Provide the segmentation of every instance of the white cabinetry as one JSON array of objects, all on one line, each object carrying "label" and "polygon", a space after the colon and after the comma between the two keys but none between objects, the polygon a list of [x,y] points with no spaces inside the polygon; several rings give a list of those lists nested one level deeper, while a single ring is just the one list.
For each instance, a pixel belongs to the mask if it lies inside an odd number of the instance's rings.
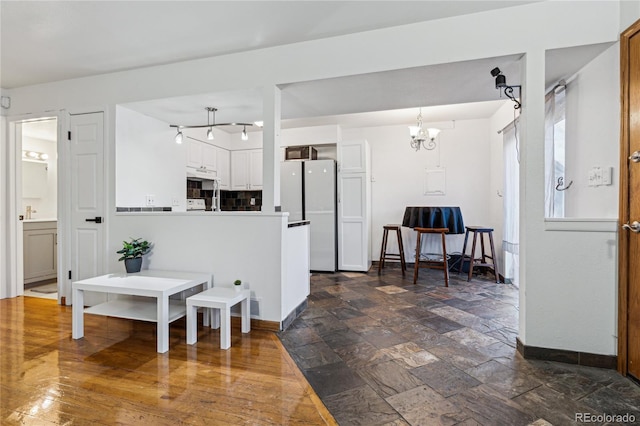
[{"label": "white cabinetry", "polygon": [[187,153],[187,167],[202,169],[205,169],[209,171],[217,171],[217,148],[214,146],[206,143],[193,140],[188,140]]},{"label": "white cabinetry", "polygon": [[24,284],[55,278],[57,277],[57,221],[47,221],[45,222],[25,222],[23,230],[23,252],[24,274]]},{"label": "white cabinetry", "polygon": [[338,144],[338,265],[339,270],[354,271],[367,271],[371,266],[371,195],[369,146],[366,140],[351,142],[342,142]]},{"label": "white cabinetry", "polygon": [[253,150],[240,150],[231,152],[231,190],[261,190],[263,186],[263,181],[262,177],[263,171],[263,153],[261,149]]},{"label": "white cabinetry", "polygon": [[228,150],[221,148],[217,148],[217,176],[219,180],[220,188],[222,190],[227,190],[231,189],[230,180],[230,153]]},{"label": "white cabinetry", "polygon": [[360,141],[355,141],[339,142],[338,147],[338,161],[339,171],[346,173],[367,173],[369,160],[369,148],[368,143],[365,139]]}]

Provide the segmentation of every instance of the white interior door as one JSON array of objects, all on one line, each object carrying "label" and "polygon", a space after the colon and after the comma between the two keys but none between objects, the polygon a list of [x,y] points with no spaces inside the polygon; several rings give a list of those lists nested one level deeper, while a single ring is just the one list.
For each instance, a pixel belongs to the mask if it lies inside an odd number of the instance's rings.
[{"label": "white interior door", "polygon": [[103,263],[104,255],[104,226],[103,222],[104,214],[104,151],[103,112],[75,115],[70,115],[70,149],[71,171],[70,181],[71,239],[70,243],[71,265],[71,281],[78,280],[102,274],[104,267]]}]

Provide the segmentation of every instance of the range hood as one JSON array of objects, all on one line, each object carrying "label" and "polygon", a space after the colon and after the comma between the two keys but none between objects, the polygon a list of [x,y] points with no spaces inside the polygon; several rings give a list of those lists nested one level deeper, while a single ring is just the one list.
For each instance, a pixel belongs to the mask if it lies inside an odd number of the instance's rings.
[{"label": "range hood", "polygon": [[204,181],[207,180],[217,180],[217,173],[203,168],[193,168],[187,167],[187,179],[190,180]]}]

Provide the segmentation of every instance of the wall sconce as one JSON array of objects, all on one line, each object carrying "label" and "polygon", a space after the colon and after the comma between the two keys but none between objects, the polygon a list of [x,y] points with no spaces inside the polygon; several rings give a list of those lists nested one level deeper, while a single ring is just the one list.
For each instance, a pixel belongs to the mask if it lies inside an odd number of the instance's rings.
[{"label": "wall sconce", "polygon": [[515,103],[514,109],[520,109],[521,105],[520,101],[514,96],[513,92],[516,87],[518,90],[518,98],[522,97],[521,96],[521,86],[517,85],[511,86],[506,84],[506,78],[498,67],[491,70],[491,74],[495,79],[495,85],[496,89],[501,90],[504,95],[510,99]]}]

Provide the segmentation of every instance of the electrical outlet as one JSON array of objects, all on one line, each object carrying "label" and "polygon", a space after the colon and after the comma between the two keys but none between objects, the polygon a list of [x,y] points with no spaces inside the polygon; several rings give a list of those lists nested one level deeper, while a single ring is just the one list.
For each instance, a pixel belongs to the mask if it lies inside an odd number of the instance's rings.
[{"label": "electrical outlet", "polygon": [[172,206],[179,206],[180,202],[179,204],[179,199],[177,198],[173,198],[172,201]]},{"label": "electrical outlet", "polygon": [[155,205],[155,196],[153,195],[146,195],[145,200],[146,198],[146,206],[148,206],[150,207]]}]

